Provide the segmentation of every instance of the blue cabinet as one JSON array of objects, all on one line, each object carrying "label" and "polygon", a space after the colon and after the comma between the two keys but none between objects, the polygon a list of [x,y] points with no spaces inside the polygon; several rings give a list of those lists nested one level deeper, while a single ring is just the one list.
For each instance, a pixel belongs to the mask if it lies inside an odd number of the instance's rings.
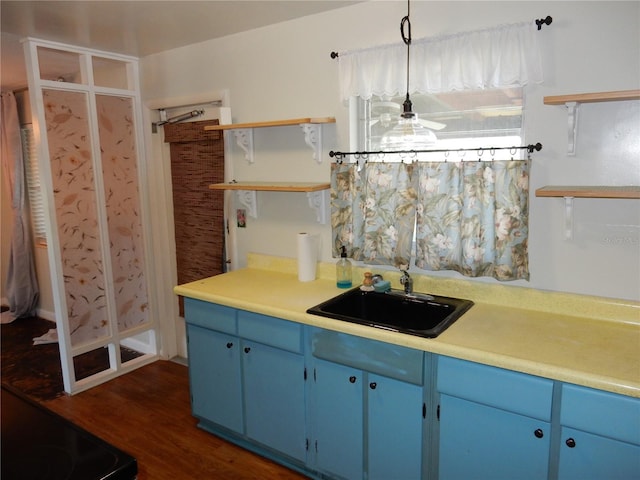
[{"label": "blue cabinet", "polygon": [[438,357],[437,389],[440,394],[439,478],[443,480],[456,479],[538,479],[543,478],[563,480],[627,480],[640,478],[640,403],[639,399],[523,374],[447,357]]},{"label": "blue cabinet", "polygon": [[302,355],[275,348],[255,342],[242,341],[242,368],[244,376],[245,420],[247,437],[300,461],[306,461],[305,403],[304,387],[304,359]]},{"label": "blue cabinet", "polygon": [[227,435],[231,432],[244,441],[248,441],[284,455],[294,462],[302,464],[306,461],[305,384],[305,366],[302,343],[302,326],[296,323],[192,299],[185,299],[185,317],[187,324],[190,379],[193,415],[200,419],[203,428]]},{"label": "blue cabinet", "polygon": [[315,405],[313,410],[315,439],[314,446],[316,453],[316,467],[326,473],[349,479],[362,478],[364,463],[364,442],[363,429],[364,425],[363,408],[364,376],[362,371],[354,368],[318,359],[315,363]]},{"label": "blue cabinet", "polygon": [[640,479],[640,399],[623,396],[403,347],[188,298],[185,300],[192,407],[201,427],[316,478],[383,480],[439,479],[444,480],[511,480]]},{"label": "blue cabinet", "polygon": [[196,326],[187,324],[187,328],[189,355],[192,408],[193,415],[201,419],[207,420],[239,433],[243,432],[242,394],[240,364],[240,343],[237,337]]},{"label": "blue cabinet", "polygon": [[553,381],[447,357],[438,357],[437,389],[440,395],[439,479],[444,480],[456,480],[479,479],[496,480],[529,479],[534,480],[547,478],[549,466],[551,408],[553,393]]},{"label": "blue cabinet", "polygon": [[312,409],[314,435],[315,465],[320,472],[337,478],[378,480],[422,478],[423,419],[423,352],[326,330],[313,329],[312,342],[314,369],[313,397],[315,402]]},{"label": "blue cabinet", "polygon": [[[479,479],[495,480],[528,479],[535,480],[547,478],[550,431],[550,426],[547,422],[450,396],[442,395],[441,403],[439,479]],[[539,439],[535,432],[541,432]]]},{"label": "blue cabinet", "polygon": [[369,480],[408,479],[418,479],[423,477],[421,473],[423,450],[422,434],[423,430],[423,386],[369,373],[368,377],[367,390],[368,395],[367,402],[368,411],[367,418],[368,431],[367,433],[368,449],[367,471]]},{"label": "blue cabinet", "polygon": [[559,480],[617,479],[622,480],[640,478],[640,400],[624,396],[573,385],[564,384],[562,390],[560,417],[561,430],[559,452]]}]

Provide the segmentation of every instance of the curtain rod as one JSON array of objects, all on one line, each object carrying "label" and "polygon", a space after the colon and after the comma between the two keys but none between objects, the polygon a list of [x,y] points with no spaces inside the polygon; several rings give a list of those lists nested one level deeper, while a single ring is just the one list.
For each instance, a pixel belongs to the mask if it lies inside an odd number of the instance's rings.
[{"label": "curtain rod", "polygon": [[[539,31],[541,30],[543,25],[549,25],[553,22],[551,21],[553,20],[551,16],[547,16],[544,18],[540,19],[536,19],[535,22],[537,26],[537,30]],[[339,53],[334,51],[333,50],[330,54],[330,55],[332,59],[335,59],[339,57]]]},{"label": "curtain rod", "polygon": [[407,154],[430,153],[466,152],[473,151],[481,155],[486,151],[492,152],[499,150],[509,150],[513,152],[526,149],[530,153],[542,150],[542,144],[538,142],[539,143],[521,146],[501,147],[460,148],[458,149],[441,149],[419,150],[383,151],[360,151],[352,152],[330,151],[329,156],[333,158],[334,157],[339,160],[347,156],[354,156],[365,157],[378,155],[379,156],[383,156],[389,154]]},{"label": "curtain rod", "polygon": [[[152,123],[152,133],[157,133],[157,127],[167,124],[172,124],[180,122],[184,120],[203,115],[205,110],[192,110],[192,111],[176,116],[166,119],[166,112],[161,121]],[[159,110],[164,113],[164,108]]]}]

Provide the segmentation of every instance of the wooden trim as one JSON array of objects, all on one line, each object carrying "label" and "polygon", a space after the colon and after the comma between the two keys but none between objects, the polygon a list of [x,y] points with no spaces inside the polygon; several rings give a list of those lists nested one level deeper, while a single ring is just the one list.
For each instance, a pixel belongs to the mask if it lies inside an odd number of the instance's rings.
[{"label": "wooden trim", "polygon": [[630,199],[640,199],[640,186],[546,186],[535,190],[536,197],[564,197],[587,198],[607,198]]},{"label": "wooden trim", "polygon": [[208,185],[211,190],[242,190],[265,191],[294,192],[311,192],[329,189],[331,184],[327,183],[313,183],[291,182],[236,182],[232,183],[221,183]]},{"label": "wooden trim", "polygon": [[568,102],[585,103],[631,100],[636,100],[640,99],[640,90],[627,90],[623,91],[616,91],[592,93],[574,94],[569,95],[549,96],[544,96],[544,104],[549,105],[561,105]]},{"label": "wooden trim", "polygon": [[237,124],[210,126],[204,126],[204,130],[222,130],[241,129],[258,128],[271,127],[286,126],[306,124],[318,124],[335,123],[335,117],[308,117],[304,118],[271,121],[257,122],[253,122]]}]

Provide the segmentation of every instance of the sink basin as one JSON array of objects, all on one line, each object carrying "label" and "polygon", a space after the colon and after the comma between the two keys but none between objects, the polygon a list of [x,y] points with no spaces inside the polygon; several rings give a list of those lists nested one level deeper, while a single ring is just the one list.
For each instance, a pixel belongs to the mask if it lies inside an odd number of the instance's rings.
[{"label": "sink basin", "polygon": [[308,313],[330,318],[413,335],[430,338],[436,337],[445,330],[473,305],[472,301],[461,299],[428,295],[417,293],[409,295],[400,290],[391,290],[385,293],[361,291],[359,288],[355,288],[307,310]]}]

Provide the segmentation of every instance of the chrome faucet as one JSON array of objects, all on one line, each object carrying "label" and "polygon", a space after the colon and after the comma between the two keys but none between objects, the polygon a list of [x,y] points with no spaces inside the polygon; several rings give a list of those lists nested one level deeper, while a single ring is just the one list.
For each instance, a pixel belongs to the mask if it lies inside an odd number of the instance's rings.
[{"label": "chrome faucet", "polygon": [[401,279],[400,277],[400,282],[404,287],[404,293],[408,295],[412,294],[413,292],[413,280],[410,276],[407,270],[401,270],[402,274]]}]

